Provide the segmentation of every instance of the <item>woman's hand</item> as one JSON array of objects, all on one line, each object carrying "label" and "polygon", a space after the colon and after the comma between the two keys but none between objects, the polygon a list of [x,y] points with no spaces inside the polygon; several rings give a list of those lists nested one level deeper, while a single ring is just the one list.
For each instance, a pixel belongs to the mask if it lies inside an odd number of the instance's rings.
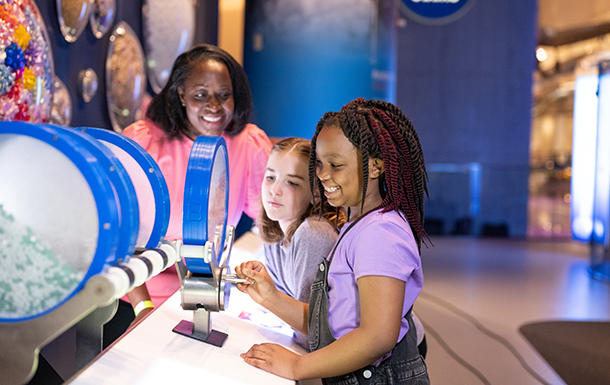
[{"label": "woman's hand", "polygon": [[277,344],[264,343],[252,346],[247,352],[240,355],[246,363],[282,377],[292,380],[298,380],[296,373],[296,369],[300,358],[300,356],[289,350]]},{"label": "woman's hand", "polygon": [[251,284],[243,284],[241,283],[236,285],[239,290],[250,295],[253,300],[259,304],[265,306],[265,303],[271,302],[277,295],[279,293],[266,269],[262,263],[257,261],[250,261],[242,263],[241,265],[235,267],[236,274],[241,278],[249,280]]}]

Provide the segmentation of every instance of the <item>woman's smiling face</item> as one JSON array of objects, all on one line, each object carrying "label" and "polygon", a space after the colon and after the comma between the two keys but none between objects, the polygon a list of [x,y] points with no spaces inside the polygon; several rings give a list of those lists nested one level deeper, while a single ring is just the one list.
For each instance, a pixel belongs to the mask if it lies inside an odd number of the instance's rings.
[{"label": "woman's smiling face", "polygon": [[220,136],[232,121],[234,110],[234,100],[232,83],[228,68],[221,62],[213,60],[206,60],[194,64],[182,88],[178,88],[179,95],[189,121],[188,136],[194,139],[199,135],[212,136]]}]

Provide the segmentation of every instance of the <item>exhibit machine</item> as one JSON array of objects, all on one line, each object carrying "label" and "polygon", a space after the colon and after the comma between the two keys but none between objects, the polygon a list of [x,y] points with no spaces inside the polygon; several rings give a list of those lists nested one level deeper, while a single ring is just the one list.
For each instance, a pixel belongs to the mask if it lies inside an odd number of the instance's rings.
[{"label": "exhibit machine", "polygon": [[226,143],[222,137],[199,137],[194,143],[188,165],[183,208],[183,240],[165,241],[170,210],[167,186],[156,162],[135,142],[113,131],[93,128],[75,128],[19,122],[0,122],[0,352],[1,384],[27,383],[36,372],[41,349],[53,344],[61,344],[60,354],[44,355],[50,363],[59,362],[58,367],[69,368],[61,376],[66,379],[83,368],[102,352],[102,328],[116,313],[119,298],[175,263],[181,283],[181,307],[193,314],[192,321],[184,320],[174,327],[174,332],[221,347],[228,335],[211,329],[210,313],[224,310],[229,299],[230,283],[241,281],[229,272],[228,263],[234,236],[233,227],[226,227],[229,185]]}]

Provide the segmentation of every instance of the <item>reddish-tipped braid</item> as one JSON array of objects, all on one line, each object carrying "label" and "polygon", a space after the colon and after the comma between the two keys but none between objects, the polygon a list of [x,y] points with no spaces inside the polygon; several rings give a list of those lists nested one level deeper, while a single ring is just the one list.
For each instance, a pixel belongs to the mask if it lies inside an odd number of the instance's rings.
[{"label": "reddish-tipped braid", "polygon": [[[394,180],[398,182],[398,186],[388,186],[388,191],[397,191],[398,193],[391,204],[387,205],[384,211],[402,209],[405,213],[413,231],[418,234],[421,239],[424,235],[423,227],[418,203],[415,195],[414,172],[409,148],[404,141],[402,137],[398,137],[391,135],[392,132],[397,133],[396,128],[386,114],[377,108],[372,108],[373,113],[385,123],[385,127],[379,129],[378,139],[382,148],[387,147],[390,154],[395,155],[394,162],[386,157],[384,157],[384,164],[389,165],[389,178],[386,178],[386,184],[392,184]],[[409,203],[406,207],[402,207],[398,202],[405,202]],[[402,159],[396,155],[399,152],[406,154]],[[395,144],[398,145],[396,149]]]}]

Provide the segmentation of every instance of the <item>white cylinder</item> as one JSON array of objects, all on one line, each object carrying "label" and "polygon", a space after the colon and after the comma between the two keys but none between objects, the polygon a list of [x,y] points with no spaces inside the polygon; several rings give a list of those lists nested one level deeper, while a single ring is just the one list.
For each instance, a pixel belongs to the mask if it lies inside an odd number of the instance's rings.
[{"label": "white cylinder", "polygon": [[165,268],[172,266],[176,262],[176,258],[177,256],[175,247],[173,243],[166,241],[164,241],[160,246],[159,248],[165,252],[168,258],[168,263],[166,267]]},{"label": "white cylinder", "polygon": [[155,276],[161,272],[164,268],[164,260],[163,258],[156,249],[151,249],[143,252],[140,256],[147,258],[151,263],[153,267],[151,277]]},{"label": "white cylinder", "polygon": [[110,266],[107,272],[102,275],[109,280],[112,284],[114,288],[114,292],[113,299],[119,298],[126,294],[130,286],[130,282],[129,277],[126,272],[122,269],[118,267],[114,266]]},{"label": "white cylinder", "polygon": [[147,280],[148,276],[148,268],[145,263],[141,260],[137,258],[132,257],[126,265],[130,269],[131,269],[134,275],[134,283],[132,287],[130,287],[129,291],[136,287],[140,286]]}]

